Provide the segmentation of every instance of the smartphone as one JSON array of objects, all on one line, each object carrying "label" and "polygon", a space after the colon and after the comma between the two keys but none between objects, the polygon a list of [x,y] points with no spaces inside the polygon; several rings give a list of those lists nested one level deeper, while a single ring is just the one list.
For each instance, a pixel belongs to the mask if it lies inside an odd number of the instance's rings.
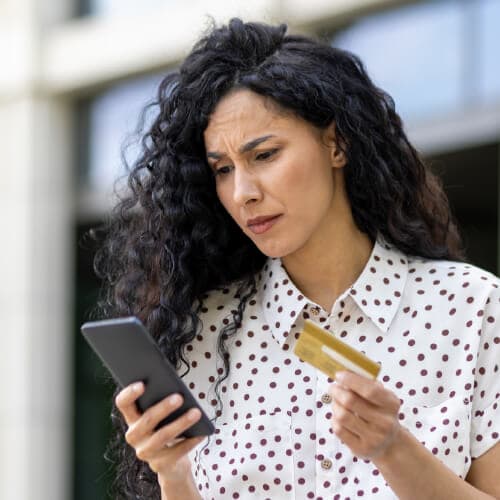
[{"label": "smartphone", "polygon": [[122,388],[134,382],[142,381],[145,385],[145,393],[135,402],[142,413],[151,406],[173,393],[181,394],[183,398],[183,405],[158,424],[157,429],[179,417],[191,408],[199,408],[202,414],[201,419],[183,433],[182,437],[192,437],[212,434],[215,430],[213,425],[190,391],[178,375],[175,369],[164,356],[155,342],[139,319],[135,316],[84,323],[81,328],[82,334],[95,352],[110,372],[117,383]]}]

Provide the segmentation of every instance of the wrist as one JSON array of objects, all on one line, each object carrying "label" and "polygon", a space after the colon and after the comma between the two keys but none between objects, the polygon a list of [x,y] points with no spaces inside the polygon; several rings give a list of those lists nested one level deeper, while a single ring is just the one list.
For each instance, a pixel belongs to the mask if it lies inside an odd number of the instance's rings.
[{"label": "wrist", "polygon": [[406,450],[408,450],[412,443],[411,436],[406,428],[398,424],[397,430],[390,443],[382,452],[371,459],[372,463],[381,471],[393,468],[397,465],[401,463],[401,459],[404,455]]},{"label": "wrist", "polygon": [[173,477],[166,477],[158,473],[158,481],[162,494],[162,499],[175,500],[200,500],[201,498],[193,478],[191,474]]}]

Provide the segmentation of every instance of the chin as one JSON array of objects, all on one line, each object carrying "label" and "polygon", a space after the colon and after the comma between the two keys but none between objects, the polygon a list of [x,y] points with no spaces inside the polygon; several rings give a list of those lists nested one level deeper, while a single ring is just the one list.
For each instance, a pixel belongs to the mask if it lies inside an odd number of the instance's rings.
[{"label": "chin", "polygon": [[256,245],[259,250],[265,255],[270,258],[281,258],[286,257],[293,253],[296,249],[291,247],[289,244],[284,244],[284,242],[275,242],[275,243]]}]

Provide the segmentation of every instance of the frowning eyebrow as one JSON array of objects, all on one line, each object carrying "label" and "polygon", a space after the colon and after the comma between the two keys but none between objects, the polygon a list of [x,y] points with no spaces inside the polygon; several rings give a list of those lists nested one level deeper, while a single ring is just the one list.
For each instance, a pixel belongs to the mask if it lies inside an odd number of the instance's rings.
[{"label": "frowning eyebrow", "polygon": [[[239,148],[239,153],[242,154],[252,150],[260,144],[271,138],[276,137],[273,135],[265,135],[252,140],[246,143]],[[207,158],[219,159],[223,157],[222,153],[209,151],[207,154]]]}]

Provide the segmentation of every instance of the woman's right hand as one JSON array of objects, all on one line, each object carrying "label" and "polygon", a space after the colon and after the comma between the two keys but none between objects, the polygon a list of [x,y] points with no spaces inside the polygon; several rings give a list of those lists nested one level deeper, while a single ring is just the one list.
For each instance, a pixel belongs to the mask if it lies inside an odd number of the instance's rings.
[{"label": "woman's right hand", "polygon": [[148,409],[142,415],[134,402],[144,393],[145,387],[142,381],[125,387],[117,396],[115,400],[116,406],[123,416],[128,426],[125,436],[127,443],[134,448],[137,457],[141,460],[147,462],[151,469],[158,474],[159,485],[174,485],[192,483],[191,463],[187,454],[196,446],[204,440],[205,436],[184,439],[179,437],[183,432],[197,422],[201,417],[200,409],[194,408],[190,409],[177,419],[155,431],[156,425],[182,405],[182,396],[178,394],[172,394]]}]

